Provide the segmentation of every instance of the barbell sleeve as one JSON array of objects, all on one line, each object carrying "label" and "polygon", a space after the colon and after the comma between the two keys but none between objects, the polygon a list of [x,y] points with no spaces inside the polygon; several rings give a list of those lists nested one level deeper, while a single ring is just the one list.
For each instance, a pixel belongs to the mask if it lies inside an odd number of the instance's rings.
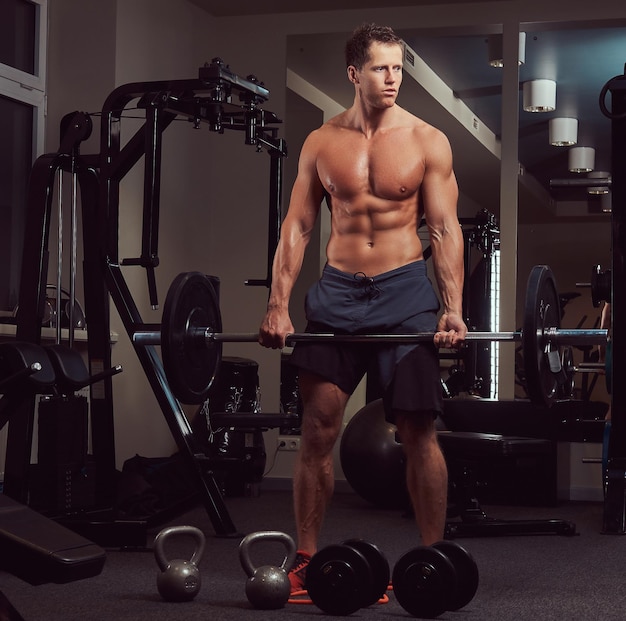
[{"label": "barbell sleeve", "polygon": [[549,327],[544,330],[544,338],[548,341],[553,341],[559,345],[599,345],[606,344],[608,339],[608,329],[566,329]]}]

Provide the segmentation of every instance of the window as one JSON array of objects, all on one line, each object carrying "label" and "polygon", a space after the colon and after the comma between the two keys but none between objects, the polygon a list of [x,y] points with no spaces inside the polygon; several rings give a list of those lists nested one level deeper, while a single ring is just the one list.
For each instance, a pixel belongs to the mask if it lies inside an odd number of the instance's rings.
[{"label": "window", "polygon": [[2,0],[0,7],[0,245],[0,313],[10,316],[18,301],[19,281],[21,267],[28,179],[33,161],[43,152],[44,138],[45,79],[45,59],[47,20],[47,0]]}]

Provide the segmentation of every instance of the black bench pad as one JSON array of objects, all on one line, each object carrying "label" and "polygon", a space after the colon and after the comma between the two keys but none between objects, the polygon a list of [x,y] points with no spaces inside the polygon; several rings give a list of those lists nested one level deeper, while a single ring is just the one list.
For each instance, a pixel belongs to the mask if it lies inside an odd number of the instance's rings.
[{"label": "black bench pad", "polygon": [[554,449],[554,443],[546,439],[508,436],[486,433],[462,431],[438,431],[438,438],[443,451],[456,456],[464,458],[517,457],[532,454],[550,454]]},{"label": "black bench pad", "polygon": [[105,551],[97,545],[54,521],[0,493],[0,566],[5,570],[34,585],[46,583],[65,583],[95,576],[101,573],[105,560]]}]

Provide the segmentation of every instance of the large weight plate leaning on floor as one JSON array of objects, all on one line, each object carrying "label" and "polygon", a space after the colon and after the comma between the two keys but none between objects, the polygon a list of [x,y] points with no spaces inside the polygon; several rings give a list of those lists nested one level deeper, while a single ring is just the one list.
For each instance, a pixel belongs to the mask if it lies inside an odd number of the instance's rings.
[{"label": "large weight plate leaning on floor", "polygon": [[207,342],[204,336],[204,329],[208,328],[212,332],[222,332],[221,318],[216,292],[209,278],[200,272],[185,272],[178,275],[171,284],[164,304],[161,329],[161,343],[163,364],[168,383],[173,393],[183,404],[200,404],[204,402],[218,369],[222,354],[221,342],[213,341]]},{"label": "large weight plate leaning on floor", "polygon": [[549,328],[560,329],[561,309],[555,279],[549,267],[545,265],[538,265],[533,267],[528,279],[526,294],[522,340],[526,389],[530,400],[536,405],[550,406],[557,396],[559,387],[559,374],[554,372],[550,365],[550,356],[560,361],[561,355],[556,344],[551,343],[547,352],[544,331]]}]

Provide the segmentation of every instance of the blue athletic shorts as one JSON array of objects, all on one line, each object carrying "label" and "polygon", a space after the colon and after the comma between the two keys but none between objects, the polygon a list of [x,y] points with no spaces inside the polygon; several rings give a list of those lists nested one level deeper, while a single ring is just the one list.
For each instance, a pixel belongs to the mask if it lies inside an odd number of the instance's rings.
[{"label": "blue athletic shorts", "polygon": [[[366,334],[435,332],[439,302],[429,279],[424,261],[418,261],[370,278],[362,272],[347,273],[326,265],[320,280],[308,290],[305,302],[308,332],[322,332],[338,334]],[[335,384],[347,394],[352,394],[366,372],[375,374],[379,386],[383,387],[385,408],[388,418],[393,421],[392,412],[396,410],[441,412],[443,396],[437,350],[432,342],[416,344],[370,343],[298,342],[295,346],[289,360],[296,367],[312,372]]]}]

